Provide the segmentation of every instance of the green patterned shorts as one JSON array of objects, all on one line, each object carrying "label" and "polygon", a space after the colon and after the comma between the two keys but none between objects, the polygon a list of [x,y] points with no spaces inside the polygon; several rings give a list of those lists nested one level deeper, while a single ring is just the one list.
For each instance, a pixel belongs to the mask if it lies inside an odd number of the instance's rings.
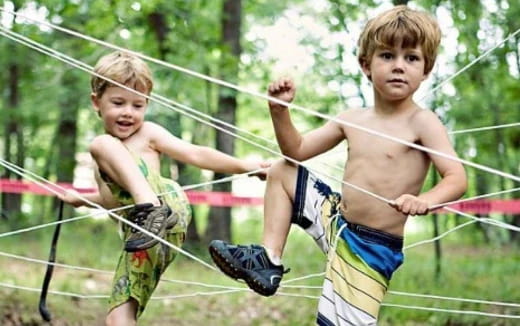
[{"label": "green patterned shorts", "polygon": [[[115,272],[112,288],[112,292],[109,302],[110,311],[133,298],[138,302],[137,317],[141,315],[159,282],[162,275],[178,254],[176,250],[161,243],[149,249],[135,252],[127,252],[122,250]],[[144,160],[136,159],[138,166],[154,191],[162,196],[162,200],[167,203],[172,210],[179,214],[178,222],[166,235],[165,240],[177,247],[181,247],[184,241],[188,225],[191,219],[191,208],[187,197],[180,185],[172,180],[162,177],[147,166]],[[105,176],[104,180],[114,196],[121,205],[133,204],[133,200],[129,193]],[[120,230],[125,241],[130,234],[130,227],[123,223]],[[127,212],[123,212],[121,216],[126,217]]]},{"label": "green patterned shorts", "polygon": [[[149,249],[135,252],[127,252],[123,250],[118,263],[115,273],[109,305],[111,310],[133,298],[138,302],[137,317],[141,315],[152,294],[159,282],[161,276],[169,265],[175,258],[178,252],[162,243],[160,243]],[[165,237],[167,241],[180,248],[185,240],[185,233],[170,233]]]}]

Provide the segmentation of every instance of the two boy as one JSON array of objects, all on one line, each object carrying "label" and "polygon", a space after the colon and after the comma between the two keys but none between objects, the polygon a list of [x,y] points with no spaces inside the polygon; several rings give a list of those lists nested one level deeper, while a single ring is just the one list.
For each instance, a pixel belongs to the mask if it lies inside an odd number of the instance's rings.
[{"label": "two boy", "polygon": [[[339,114],[336,119],[303,136],[297,131],[285,106],[270,101],[269,106],[278,142],[284,155],[298,161],[303,161],[331,149],[345,138],[348,142],[348,153],[343,180],[393,201],[391,205],[344,185],[338,194],[309,170],[283,160],[276,163],[270,169],[265,196],[263,245],[237,246],[216,240],[211,243],[210,251],[216,264],[229,276],[245,280],[252,289],[263,295],[274,295],[285,272],[281,259],[291,223],[298,224],[308,232],[326,254],[330,251],[317,320],[319,325],[374,325],[392,274],[403,261],[402,247],[404,226],[408,215],[426,214],[431,206],[459,198],[466,190],[466,176],[461,163],[424,153],[404,145],[370,135],[363,131],[339,123],[344,121],[428,147],[452,156],[456,156],[441,121],[431,112],[420,108],[413,100],[413,94],[432,70],[440,40],[440,31],[436,22],[426,14],[399,5],[369,21],[359,39],[359,64],[374,86],[374,107],[367,109],[349,109]],[[130,220],[152,233],[178,246],[182,245],[190,215],[188,202],[179,185],[159,176],[159,155],[163,153],[177,160],[203,168],[226,173],[244,173],[267,167],[266,163],[242,161],[206,147],[197,146],[180,140],[158,125],[143,120],[148,102],[146,98],[101,78],[92,77],[92,104],[104,123],[106,134],[96,137],[89,148],[99,168],[96,178],[100,192],[88,196],[89,200],[108,208],[134,203],[135,207],[123,215]],[[122,224],[125,243],[116,271],[107,325],[133,325],[142,312],[162,273],[175,257],[175,253],[152,237]],[[128,54],[117,52],[102,58],[95,67],[96,73],[144,94],[151,94],[153,83],[148,68],[142,61]],[[296,92],[293,80],[285,78],[272,83],[269,88],[270,95],[287,102],[292,101]],[[426,192],[419,194],[431,162],[443,178],[436,186]],[[74,195],[64,194],[61,199],[76,206],[85,204]],[[165,192],[169,194],[159,200],[156,194]]]}]

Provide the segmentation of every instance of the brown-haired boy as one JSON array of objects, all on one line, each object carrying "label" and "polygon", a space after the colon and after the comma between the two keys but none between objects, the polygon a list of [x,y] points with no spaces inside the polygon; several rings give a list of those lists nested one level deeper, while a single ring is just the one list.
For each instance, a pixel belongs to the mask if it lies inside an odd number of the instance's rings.
[{"label": "brown-haired boy", "polygon": [[[318,309],[317,324],[322,325],[375,325],[379,309],[393,273],[403,262],[402,246],[404,226],[408,216],[427,214],[431,206],[459,198],[466,191],[466,176],[463,166],[458,162],[423,152],[405,145],[382,138],[338,122],[342,121],[424,146],[452,156],[456,156],[443,126],[435,114],[418,106],[412,98],[422,81],[426,79],[434,64],[440,40],[440,31],[436,22],[426,13],[409,9],[405,6],[398,6],[369,21],[359,39],[359,62],[363,71],[372,82],[374,94],[374,107],[349,109],[339,114],[336,119],[304,135],[300,134],[293,125],[287,107],[271,101],[269,105],[277,140],[283,154],[297,161],[304,161],[329,150],[344,140],[348,140],[348,155],[343,176],[345,182],[340,193],[333,192],[330,187],[305,168],[283,160],[274,164],[269,171],[265,196],[263,246],[235,246],[216,239],[209,246],[214,262],[228,275],[237,279],[244,279],[251,288],[262,295],[275,294],[285,271],[280,261],[291,223],[297,224],[306,230],[328,256],[325,279]],[[283,78],[269,85],[269,95],[290,103],[295,96],[295,87],[291,79]],[[429,191],[419,193],[431,162],[443,179]],[[390,204],[352,188],[347,183],[394,201]]]}]

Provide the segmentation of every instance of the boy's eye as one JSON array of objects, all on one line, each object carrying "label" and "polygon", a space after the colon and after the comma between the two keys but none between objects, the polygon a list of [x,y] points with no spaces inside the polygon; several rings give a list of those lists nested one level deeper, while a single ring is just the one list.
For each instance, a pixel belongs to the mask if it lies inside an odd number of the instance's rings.
[{"label": "boy's eye", "polygon": [[119,101],[112,101],[113,104],[118,106],[123,104],[123,102]]},{"label": "boy's eye", "polygon": [[392,58],[392,54],[389,52],[383,52],[380,54],[381,58],[386,59],[390,59]]},{"label": "boy's eye", "polygon": [[415,55],[409,55],[408,58],[408,60],[413,62],[414,61],[418,61],[419,59],[419,57]]}]

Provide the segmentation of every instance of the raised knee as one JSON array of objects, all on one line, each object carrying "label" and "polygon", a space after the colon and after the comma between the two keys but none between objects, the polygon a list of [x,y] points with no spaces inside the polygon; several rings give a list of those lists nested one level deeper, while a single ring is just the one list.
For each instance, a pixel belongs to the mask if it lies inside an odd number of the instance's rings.
[{"label": "raised knee", "polygon": [[290,175],[294,174],[296,171],[296,165],[284,159],[281,159],[272,164],[269,170],[268,176],[271,178],[282,179],[287,176]]}]

